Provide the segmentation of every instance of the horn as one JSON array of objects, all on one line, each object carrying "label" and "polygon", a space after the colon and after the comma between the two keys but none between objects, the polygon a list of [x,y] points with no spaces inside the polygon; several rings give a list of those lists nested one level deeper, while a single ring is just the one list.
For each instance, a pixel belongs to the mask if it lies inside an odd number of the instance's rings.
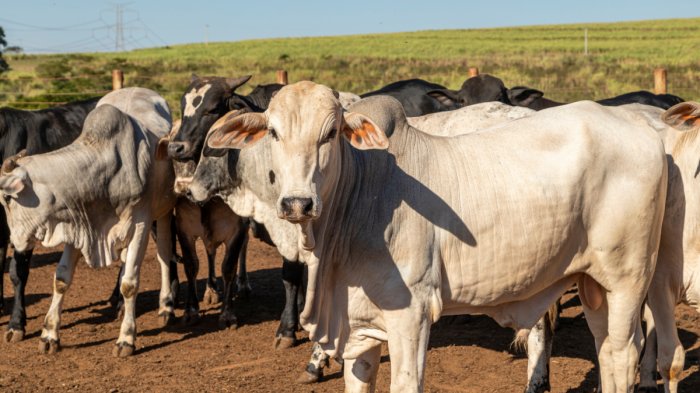
[{"label": "horn", "polygon": [[14,155],[9,157],[4,161],[0,170],[3,174],[5,173],[9,173],[13,170],[19,166],[16,161],[26,156],[28,154],[25,148],[18,153]]}]

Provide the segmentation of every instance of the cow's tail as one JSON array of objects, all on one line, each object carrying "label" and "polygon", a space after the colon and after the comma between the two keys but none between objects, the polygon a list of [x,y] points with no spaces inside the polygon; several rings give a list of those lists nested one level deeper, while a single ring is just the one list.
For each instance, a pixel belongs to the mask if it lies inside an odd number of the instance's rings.
[{"label": "cow's tail", "polygon": [[[560,307],[560,301],[556,300],[548,309],[541,320],[536,323],[535,329],[546,329],[545,333],[550,337],[552,337],[557,324]],[[521,329],[517,331],[511,346],[516,351],[522,353],[527,352],[528,339],[531,329]],[[544,326],[541,325],[543,321]]]}]

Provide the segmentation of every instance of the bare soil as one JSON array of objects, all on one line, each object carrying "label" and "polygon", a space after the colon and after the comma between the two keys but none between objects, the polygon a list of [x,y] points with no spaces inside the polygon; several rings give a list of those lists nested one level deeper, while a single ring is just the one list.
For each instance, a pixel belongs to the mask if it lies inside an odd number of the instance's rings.
[{"label": "bare soil", "polygon": [[[281,281],[281,260],[275,249],[251,239],[248,255],[250,277],[253,293],[248,300],[237,300],[237,313],[241,325],[238,329],[220,330],[218,326],[219,305],[202,305],[202,321],[192,327],[179,324],[161,329],[157,315],[160,276],[152,242],[142,268],[140,294],[137,302],[138,326],[137,350],[133,358],[121,359],[112,357],[112,348],[118,335],[119,325],[107,301],[118,273],[118,266],[95,270],[81,262],[64,304],[61,334],[62,351],[54,355],[41,355],[38,351],[40,328],[51,299],[52,277],[61,250],[36,250],[28,286],[28,325],[25,341],[14,344],[0,342],[0,391],[15,392],[85,391],[94,392],[187,392],[191,391],[234,392],[338,392],[343,390],[342,370],[335,363],[319,384],[301,385],[293,383],[304,368],[312,346],[302,331],[302,342],[294,348],[278,351],[272,349],[273,338],[283,305],[283,289]],[[522,392],[526,381],[526,358],[511,351],[512,331],[499,326],[489,318],[481,316],[443,318],[432,329],[425,390],[431,392]],[[555,339],[551,373],[552,392],[592,392],[597,384],[593,341],[577,301],[569,296],[565,300],[565,309]],[[700,392],[700,316],[689,307],[681,306],[676,311],[681,339],[688,352],[680,392]],[[385,345],[378,380],[378,392],[388,391],[390,380],[389,356]],[[207,268],[200,265],[199,286],[201,300]],[[6,274],[6,305],[11,305],[12,288]],[[1,316],[0,329],[6,328],[10,316]],[[207,261],[200,247],[200,260]],[[181,285],[180,294],[183,299],[185,286]],[[180,269],[180,279],[184,281],[184,272]]]}]

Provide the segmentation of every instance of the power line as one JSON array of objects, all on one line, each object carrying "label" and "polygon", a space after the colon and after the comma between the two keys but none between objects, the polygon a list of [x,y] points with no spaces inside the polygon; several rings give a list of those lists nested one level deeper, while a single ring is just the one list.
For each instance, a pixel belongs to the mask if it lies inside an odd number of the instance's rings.
[{"label": "power line", "polygon": [[[72,52],[88,50],[93,51],[108,51],[113,50],[118,52],[148,46],[168,46],[167,42],[161,37],[146,23],[141,18],[139,12],[128,7],[131,3],[116,3],[107,8],[100,11],[97,19],[65,26],[41,26],[0,18],[0,22],[7,23],[7,29],[16,32],[56,32],[69,33],[84,32],[90,35],[79,39],[68,40],[64,43],[52,45],[48,49],[45,43],[39,44],[34,44],[25,40],[24,34],[20,34],[15,41],[24,48],[31,51],[49,53]],[[113,13],[113,22],[108,22],[109,17],[108,13]],[[74,33],[71,38],[75,37]]]},{"label": "power line", "polygon": [[[82,29],[76,29],[83,27],[91,25],[96,23],[103,22],[99,19],[73,25],[57,27],[45,27],[28,24],[20,22],[13,21],[5,18],[0,17],[0,21],[36,30],[51,31],[69,31],[84,30]],[[24,31],[29,31],[28,29]]]}]

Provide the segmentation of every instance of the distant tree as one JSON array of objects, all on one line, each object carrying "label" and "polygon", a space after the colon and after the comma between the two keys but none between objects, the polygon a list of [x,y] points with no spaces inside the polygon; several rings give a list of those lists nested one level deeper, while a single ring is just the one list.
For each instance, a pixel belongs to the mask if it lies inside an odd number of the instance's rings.
[{"label": "distant tree", "polygon": [[0,74],[9,70],[9,66],[2,56],[3,48],[7,46],[7,42],[5,40],[5,36],[4,31],[2,27],[0,27]]}]

